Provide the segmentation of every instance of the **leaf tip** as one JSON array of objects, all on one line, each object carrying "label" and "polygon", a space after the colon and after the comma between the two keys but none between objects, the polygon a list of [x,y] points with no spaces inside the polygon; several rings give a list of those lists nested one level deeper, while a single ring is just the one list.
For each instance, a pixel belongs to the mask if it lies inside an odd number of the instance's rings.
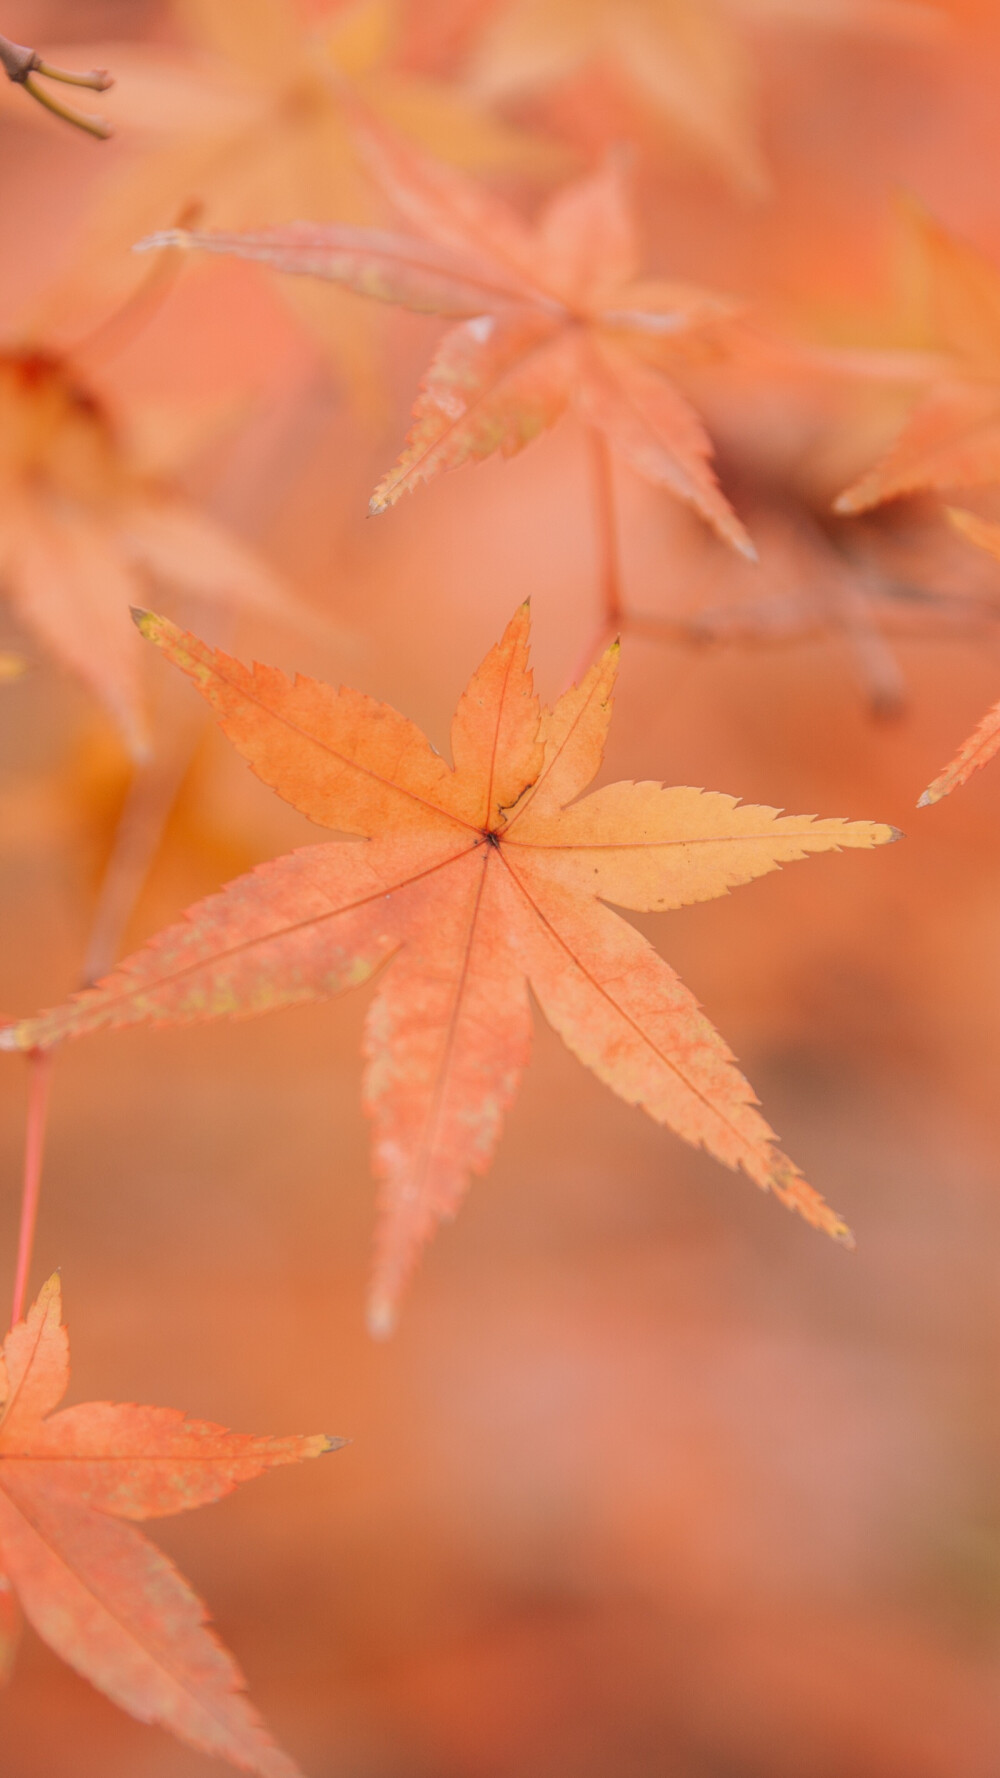
[{"label": "leaf tip", "polygon": [[932,784],[923,791],[917,801],[916,808],[922,808],[932,806],[940,800],[942,793]]},{"label": "leaf tip", "polygon": [[[132,620],[144,639],[160,647],[165,647],[169,650],[169,644],[181,638],[183,633],[166,618],[155,612],[138,607],[130,607]],[[148,739],[143,743],[148,749]]]},{"label": "leaf tip", "polygon": [[832,503],[832,512],[842,516],[852,515],[863,509],[865,503],[858,487],[854,486],[843,491]]},{"label": "leaf tip", "polygon": [[884,830],[884,844],[893,844],[905,838],[905,832],[901,829],[892,825],[887,825]]},{"label": "leaf tip", "polygon": [[158,250],[164,248],[174,248],[189,249],[194,245],[193,238],[186,230],[174,228],[157,232],[144,238],[133,244],[132,251],[137,253]]},{"label": "leaf tip", "polygon": [[386,1340],[394,1333],[397,1322],[397,1308],[387,1297],[380,1295],[372,1298],[367,1311],[367,1327],[371,1338],[379,1340]]},{"label": "leaf tip", "polygon": [[32,1308],[42,1314],[43,1318],[47,1320],[51,1314],[57,1325],[62,1322],[61,1272],[57,1268],[41,1286]]}]

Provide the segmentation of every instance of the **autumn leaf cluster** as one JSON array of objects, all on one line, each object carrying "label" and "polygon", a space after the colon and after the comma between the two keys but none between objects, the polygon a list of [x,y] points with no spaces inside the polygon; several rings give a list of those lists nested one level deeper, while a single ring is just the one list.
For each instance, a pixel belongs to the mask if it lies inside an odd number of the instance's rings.
[{"label": "autumn leaf cluster", "polygon": [[[21,1612],[57,1653],[127,1711],[268,1778],[298,1769],[269,1739],[189,1585],[130,1522],[207,1504],[267,1469],[333,1450],[330,1437],[248,1437],[165,1409],[96,1403],[60,1410],[69,1370],[58,1277],[27,1307],[48,1070],[64,1042],[104,1030],[237,1019],[367,989],[361,1088],[378,1203],[368,1328],[389,1335],[423,1247],[492,1163],[529,1061],[534,1010],[610,1092],[849,1247],[853,1232],[784,1152],[726,1041],[660,951],[630,918],[692,907],[817,853],[874,849],[902,836],[868,804],[832,817],[740,800],[746,786],[664,785],[651,746],[616,783],[601,779],[622,651],[650,642],[664,661],[728,648],[751,676],[763,649],[809,641],[845,655],[869,712],[899,717],[908,697],[896,646],[983,643],[1000,618],[1000,263],[916,195],[885,193],[877,215],[852,205],[850,153],[842,171],[859,262],[897,261],[896,288],[844,272],[836,302],[779,138],[797,56],[875,57],[888,68],[923,69],[977,24],[970,8],[897,0],[745,5],[744,0],[376,0],[300,8],[289,0],[175,0],[159,37],[11,64],[3,127],[67,127],[30,105],[39,81],[98,60],[115,74],[105,108],[125,150],[95,183],[61,267],[0,347],[0,586],[17,628],[4,675],[28,691],[53,666],[76,678],[113,723],[133,772],[85,964],[54,1007],[3,1023],[0,1048],[27,1053],[34,1073],[14,1311],[0,1370],[0,1667],[10,1670]],[[385,700],[310,672],[245,662],[238,624],[307,668],[338,652],[346,674],[371,635],[347,565],[318,597],[256,547],[252,511],[293,451],[309,456],[308,405],[320,388],[348,441],[341,481],[354,499],[354,454],[381,462],[367,509],[385,535],[407,493],[455,519],[474,466],[516,457],[558,426],[577,444],[577,485],[545,508],[555,550],[584,534],[592,573],[577,589],[558,690],[539,698],[529,660],[531,610],[544,616],[547,587],[512,586],[506,626],[458,696],[448,750]],[[188,680],[255,777],[325,835],[219,884],[121,959],[124,937],[193,744],[190,688],[174,693],[159,654]],[[221,371],[198,398],[199,334],[216,304],[265,360],[274,337],[286,355],[269,380]],[[913,802],[937,803],[1000,750],[998,704]],[[177,370],[154,395],[128,367],[157,329]],[[250,483],[245,440],[264,437],[271,452],[260,484],[227,501],[208,490]],[[698,254],[683,223],[708,190],[720,210]],[[641,594],[627,513],[654,514]],[[427,343],[408,422],[395,399],[401,368]],[[428,657],[440,641],[415,597],[411,636]],[[333,528],[337,489],[309,515],[313,531]],[[822,1191],[850,1197],[850,1179],[832,1177]],[[267,413],[287,399],[290,431]]]}]

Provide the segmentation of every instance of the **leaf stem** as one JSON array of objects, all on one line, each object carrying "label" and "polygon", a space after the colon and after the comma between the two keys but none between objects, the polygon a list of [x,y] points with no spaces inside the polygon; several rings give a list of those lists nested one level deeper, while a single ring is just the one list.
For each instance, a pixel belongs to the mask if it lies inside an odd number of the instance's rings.
[{"label": "leaf stem", "polygon": [[[182,256],[163,255],[151,262],[150,268],[115,310],[67,350],[67,356],[78,362],[85,357],[89,363],[99,363],[120,353],[151,323],[174,288],[183,266]],[[191,200],[181,207],[173,226],[184,229],[196,226],[204,207],[199,201]]]},{"label": "leaf stem", "polygon": [[620,633],[625,621],[617,514],[616,510],[611,452],[605,435],[597,427],[587,427],[588,450],[590,456],[598,566],[598,581],[601,604],[601,618],[595,637],[591,640],[574,673],[574,680],[579,681],[596,655]]},{"label": "leaf stem", "polygon": [[136,768],[117,825],[111,851],[101,883],[84,959],[83,985],[88,987],[108,974],[118,959],[124,935],[156,854],[182,782],[190,766],[203,729],[200,710],[196,720],[180,715],[169,746],[162,746],[147,763]]},{"label": "leaf stem", "polygon": [[51,1051],[37,1048],[28,1052],[29,1078],[28,1102],[20,1225],[10,1326],[16,1325],[23,1317],[32,1257],[40,1194],[52,1060]]},{"label": "leaf stem", "polygon": [[603,611],[603,631],[607,641],[613,640],[624,619],[624,613],[618,527],[614,493],[613,466],[609,444],[603,432],[591,427],[588,432],[595,497],[595,507],[599,570],[599,582]]},{"label": "leaf stem", "polygon": [[105,139],[111,135],[110,127],[102,117],[81,111],[56,99],[38,82],[37,75],[65,84],[95,91],[104,91],[113,85],[113,77],[104,70],[77,72],[63,69],[46,61],[33,49],[15,43],[0,34],[0,64],[12,83],[21,85],[41,106],[72,125],[100,139]]}]

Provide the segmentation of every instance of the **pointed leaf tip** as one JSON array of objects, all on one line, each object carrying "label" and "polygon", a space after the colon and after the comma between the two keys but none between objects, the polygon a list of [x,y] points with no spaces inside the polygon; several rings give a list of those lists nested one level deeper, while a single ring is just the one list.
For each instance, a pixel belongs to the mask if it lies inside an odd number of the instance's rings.
[{"label": "pointed leaf tip", "polygon": [[61,1280],[61,1270],[57,1267],[43,1283],[38,1293],[34,1307],[39,1308],[43,1307],[47,1309],[50,1303],[54,1305],[60,1320],[62,1309]]},{"label": "pointed leaf tip", "polygon": [[174,248],[189,249],[193,244],[192,237],[188,231],[181,229],[167,229],[145,237],[138,242],[133,244],[132,251],[139,252],[158,250],[164,248]]},{"label": "pointed leaf tip", "polygon": [[832,504],[832,511],[840,516],[852,515],[861,510],[862,504],[856,490],[848,489],[836,497]]},{"label": "pointed leaf tip", "polygon": [[169,643],[172,636],[176,641],[182,634],[170,621],[156,612],[139,608],[131,608],[132,619],[143,638],[161,648]]},{"label": "pointed leaf tip", "polygon": [[395,1331],[397,1323],[397,1310],[387,1299],[382,1297],[371,1300],[367,1313],[367,1326],[370,1336],[374,1339],[382,1341],[391,1337]]}]

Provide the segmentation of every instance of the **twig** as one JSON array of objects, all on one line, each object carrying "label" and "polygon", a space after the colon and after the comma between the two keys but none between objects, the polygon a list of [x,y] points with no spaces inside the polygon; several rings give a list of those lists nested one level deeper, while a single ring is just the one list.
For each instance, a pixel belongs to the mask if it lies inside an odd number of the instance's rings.
[{"label": "twig", "polygon": [[588,427],[587,435],[591,460],[598,557],[598,576],[602,613],[598,630],[578,665],[573,678],[578,681],[601,649],[614,640],[623,627],[624,613],[618,526],[615,506],[612,459],[606,436],[595,427]]},{"label": "twig", "polygon": [[40,1193],[52,1059],[50,1051],[34,1049],[27,1054],[30,1073],[20,1225],[11,1318],[11,1326],[16,1325],[23,1317],[32,1257]]},{"label": "twig", "polygon": [[18,45],[0,34],[0,63],[12,83],[21,85],[43,107],[70,124],[100,139],[107,139],[112,132],[105,119],[97,115],[83,112],[58,100],[38,83],[37,76],[65,84],[96,91],[105,91],[115,83],[108,72],[100,70],[79,73],[63,69],[47,62],[34,49]]},{"label": "twig", "polygon": [[126,930],[148,876],[183,781],[189,769],[205,727],[205,711],[187,695],[187,688],[165,679],[154,721],[155,744],[152,757],[135,771],[121,811],[99,891],[85,953],[82,986],[88,986],[105,976],[118,960]]}]

